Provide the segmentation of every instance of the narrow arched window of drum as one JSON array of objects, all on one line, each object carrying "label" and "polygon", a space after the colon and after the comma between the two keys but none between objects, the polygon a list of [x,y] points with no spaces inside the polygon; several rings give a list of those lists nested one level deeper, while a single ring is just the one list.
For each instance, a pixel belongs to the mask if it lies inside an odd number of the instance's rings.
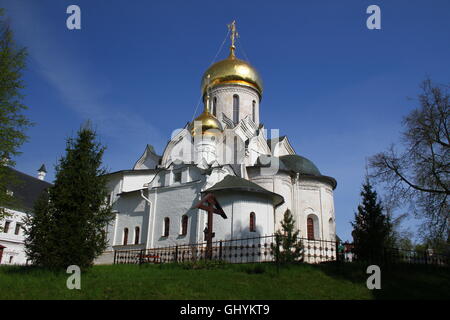
[{"label": "narrow arched window of drum", "polygon": [[307,218],[307,238],[310,240],[314,240],[314,223],[312,218]]},{"label": "narrow arched window of drum", "polygon": [[252,118],[253,122],[256,122],[256,102],[254,99],[252,102]]},{"label": "narrow arched window of drum", "polygon": [[128,228],[124,228],[123,237],[123,245],[127,245],[128,243]]},{"label": "narrow arched window of drum", "polygon": [[251,212],[250,215],[250,219],[249,228],[250,232],[256,232],[256,217],[254,212]]},{"label": "narrow arched window of drum", "polygon": [[215,116],[217,116],[217,97],[214,97],[213,99],[212,114]]},{"label": "narrow arched window of drum", "polygon": [[183,215],[182,218],[182,226],[181,235],[183,235],[183,236],[187,234],[188,224],[188,217],[187,215]]},{"label": "narrow arched window of drum", "polygon": [[239,121],[239,96],[237,95],[233,95],[233,121],[236,125]]},{"label": "narrow arched window of drum", "polygon": [[135,227],[135,235],[134,244],[139,244],[140,234],[140,229],[137,225],[137,227]]}]

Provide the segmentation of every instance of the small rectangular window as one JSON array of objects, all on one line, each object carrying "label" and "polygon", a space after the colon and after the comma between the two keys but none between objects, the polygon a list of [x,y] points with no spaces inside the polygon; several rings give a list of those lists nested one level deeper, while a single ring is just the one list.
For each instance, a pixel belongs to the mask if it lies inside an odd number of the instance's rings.
[{"label": "small rectangular window", "polygon": [[4,227],[3,231],[4,233],[8,233],[10,224],[10,221],[6,221]]},{"label": "small rectangular window", "polygon": [[22,225],[20,223],[16,223],[15,230],[15,235],[19,235],[20,233],[20,229],[21,231]]},{"label": "small rectangular window", "polygon": [[182,176],[182,172],[180,171],[176,172],[174,172],[174,183],[181,183]]}]

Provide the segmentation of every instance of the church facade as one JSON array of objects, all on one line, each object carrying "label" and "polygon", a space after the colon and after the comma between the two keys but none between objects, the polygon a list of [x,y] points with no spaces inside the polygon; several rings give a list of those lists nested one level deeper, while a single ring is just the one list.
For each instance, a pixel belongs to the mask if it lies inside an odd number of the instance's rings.
[{"label": "church facade", "polygon": [[170,139],[160,156],[149,144],[131,169],[108,174],[109,200],[116,214],[115,220],[108,228],[109,253],[115,250],[152,248],[201,242],[205,240],[204,230],[207,224],[207,214],[194,206],[208,193],[214,194],[228,218],[214,217],[214,240],[236,239],[271,235],[280,228],[280,223],[286,210],[291,210],[302,238],[335,241],[336,222],[333,195],[336,185],[336,179],[322,174],[313,162],[297,154],[286,136],[278,137],[272,129],[271,136],[261,123],[260,112],[263,89],[262,80],[256,69],[247,62],[237,58],[235,54],[235,27],[234,22],[231,26],[231,44],[229,56],[225,59],[213,64],[205,72],[201,82],[204,108],[203,112]]}]

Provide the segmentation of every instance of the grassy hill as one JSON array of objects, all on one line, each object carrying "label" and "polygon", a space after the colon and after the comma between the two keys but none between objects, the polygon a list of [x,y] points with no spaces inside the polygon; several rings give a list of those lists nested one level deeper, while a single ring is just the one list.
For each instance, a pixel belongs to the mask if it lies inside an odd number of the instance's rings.
[{"label": "grassy hill", "polygon": [[449,299],[450,275],[449,269],[423,266],[407,266],[386,269],[382,268],[381,282],[382,290],[368,290],[366,286],[366,266],[354,264],[336,265],[312,265],[302,264],[283,267],[278,272],[276,266],[269,264],[247,265],[174,264],[170,265],[120,265],[96,266],[81,275],[81,290],[67,290],[66,281],[69,275],[63,272],[53,272],[32,267],[6,266],[0,267],[0,299],[186,299],[190,300],[201,299],[425,299],[430,298]]}]

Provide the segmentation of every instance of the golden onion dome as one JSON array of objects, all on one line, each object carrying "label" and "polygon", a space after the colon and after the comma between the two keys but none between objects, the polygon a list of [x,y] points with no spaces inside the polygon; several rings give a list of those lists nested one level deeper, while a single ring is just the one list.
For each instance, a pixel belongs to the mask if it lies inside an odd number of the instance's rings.
[{"label": "golden onion dome", "polygon": [[254,88],[259,94],[261,97],[263,90],[263,85],[262,80],[257,70],[248,63],[235,57],[234,53],[234,49],[233,47],[229,56],[229,57],[214,64],[207,69],[202,78],[201,88],[203,96],[205,94],[208,86],[212,88],[218,85],[225,84],[237,84]]},{"label": "golden onion dome", "polygon": [[192,136],[199,135],[199,134],[204,135],[215,135],[220,134],[223,130],[222,126],[219,120],[212,114],[207,110],[205,110],[190,124],[189,129],[191,132]]}]

